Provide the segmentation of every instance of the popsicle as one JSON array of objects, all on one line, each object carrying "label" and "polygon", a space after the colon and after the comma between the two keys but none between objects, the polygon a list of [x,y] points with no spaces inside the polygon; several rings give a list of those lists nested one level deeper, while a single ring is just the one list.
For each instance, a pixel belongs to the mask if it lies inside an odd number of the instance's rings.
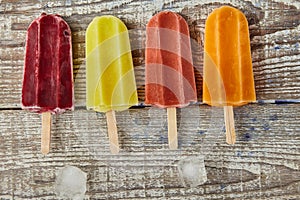
[{"label": "popsicle", "polygon": [[116,17],[108,15],[106,16],[96,17],[89,25],[86,32],[86,105],[88,110],[93,110],[99,112],[105,112],[106,114],[111,153],[115,154],[119,152],[119,146],[116,122],[115,115],[115,111],[123,111],[134,105],[138,105],[138,100],[131,52],[128,31],[124,23]]},{"label": "popsicle", "polygon": [[147,25],[146,32],[146,54],[145,61],[146,67],[145,76],[146,80],[145,89],[145,104],[150,104],[162,108],[167,108],[168,122],[168,141],[170,149],[177,149],[178,145],[177,134],[177,129],[176,108],[182,108],[197,100],[195,81],[190,42],[189,31],[186,21],[179,15],[170,11],[164,11],[157,14],[151,18]]},{"label": "popsicle", "polygon": [[58,15],[48,15],[43,13],[40,17],[34,20],[30,25],[27,31],[26,45],[24,67],[24,72],[22,90],[22,108],[30,110],[35,112],[42,113],[42,133],[41,150],[43,154],[48,154],[50,147],[50,138],[51,114],[61,113],[67,110],[72,110],[73,108],[74,97],[73,93],[73,78],[72,55],[71,31],[67,23]]},{"label": "popsicle", "polygon": [[228,144],[234,144],[236,140],[234,123],[233,106],[239,106],[256,101],[251,55],[250,42],[247,19],[241,11],[229,6],[223,6],[216,9],[207,17],[205,28],[204,58],[203,97],[203,102],[213,106],[219,106],[224,107],[224,114],[226,130],[226,140]]}]

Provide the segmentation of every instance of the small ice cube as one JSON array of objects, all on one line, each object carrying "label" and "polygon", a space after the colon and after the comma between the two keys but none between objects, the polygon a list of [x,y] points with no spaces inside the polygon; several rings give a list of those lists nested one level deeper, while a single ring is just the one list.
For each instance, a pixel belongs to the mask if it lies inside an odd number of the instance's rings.
[{"label": "small ice cube", "polygon": [[65,167],[57,171],[56,178],[55,186],[55,190],[57,195],[58,196],[65,199],[69,199],[80,200],[84,199],[84,195],[86,191],[86,185],[87,177],[86,173],[85,173],[78,168],[73,166],[65,166]]},{"label": "small ice cube", "polygon": [[200,157],[188,157],[180,160],[178,164],[179,175],[183,185],[186,187],[196,187],[196,186],[204,184],[207,180],[207,176],[203,157],[199,156]]}]

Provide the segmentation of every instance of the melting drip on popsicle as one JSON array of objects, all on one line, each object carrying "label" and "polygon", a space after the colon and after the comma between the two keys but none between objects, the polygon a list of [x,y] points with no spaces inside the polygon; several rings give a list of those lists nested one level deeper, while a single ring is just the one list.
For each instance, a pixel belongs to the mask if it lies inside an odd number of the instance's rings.
[{"label": "melting drip on popsicle", "polygon": [[203,98],[203,102],[213,106],[220,106],[224,107],[224,113],[226,129],[226,141],[230,144],[234,144],[236,140],[233,113],[233,106],[239,106],[256,101],[251,55],[249,33],[247,20],[243,13],[236,9],[228,6],[222,6],[212,12],[206,20],[205,29],[204,57]]},{"label": "melting drip on popsicle", "polygon": [[73,110],[73,104],[74,100],[73,95],[73,80],[72,57],[71,31],[67,23],[58,15],[49,15],[43,14],[31,23],[27,31],[25,56],[24,73],[22,91],[22,108],[42,113],[42,153],[49,153],[50,139],[51,113],[60,113],[66,110]]},{"label": "melting drip on popsicle", "polygon": [[168,11],[163,11],[152,17],[147,25],[146,34],[146,73],[145,96],[145,103],[148,104],[154,105],[161,108],[167,108],[168,116],[168,123],[169,147],[176,150],[178,145],[177,138],[176,108],[181,108],[186,106],[191,102],[196,102],[197,100],[195,81],[190,42],[189,31],[186,21],[178,14]]},{"label": "melting drip on popsicle", "polygon": [[137,92],[136,88],[134,72],[129,39],[128,31],[124,23],[119,19],[113,16],[103,16],[99,17],[96,17],[89,25],[86,32],[86,86],[87,93],[86,98],[88,110],[92,109],[99,112],[105,112],[107,118],[108,134],[110,142],[110,146],[111,152],[115,154],[119,152],[119,145],[115,115],[115,111],[123,111],[134,105],[138,104]]}]

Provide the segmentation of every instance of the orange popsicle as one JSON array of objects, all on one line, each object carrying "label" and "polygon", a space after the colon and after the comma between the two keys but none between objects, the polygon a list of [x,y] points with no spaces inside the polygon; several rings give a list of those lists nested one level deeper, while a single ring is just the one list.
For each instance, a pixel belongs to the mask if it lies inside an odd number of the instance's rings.
[{"label": "orange popsicle", "polygon": [[211,13],[206,20],[205,31],[204,56],[203,89],[203,102],[213,106],[224,106],[224,113],[226,129],[226,142],[230,144],[235,144],[235,132],[233,114],[233,106],[239,106],[256,101],[251,55],[249,33],[247,19],[241,11],[229,6],[222,6]]}]

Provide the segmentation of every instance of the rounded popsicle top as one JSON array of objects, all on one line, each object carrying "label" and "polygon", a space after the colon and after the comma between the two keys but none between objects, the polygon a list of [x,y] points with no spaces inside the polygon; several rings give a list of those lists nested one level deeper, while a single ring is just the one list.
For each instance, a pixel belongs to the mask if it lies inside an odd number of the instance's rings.
[{"label": "rounded popsicle top", "polygon": [[257,101],[256,100],[252,64],[249,32],[247,19],[243,13],[237,9],[229,6],[223,6],[216,9],[207,17],[205,28],[204,56],[203,89],[203,102],[215,106],[238,106]]},{"label": "rounded popsicle top", "polygon": [[[117,44],[112,44],[113,41],[116,41],[116,39],[127,40],[129,41],[128,37],[128,30],[125,24],[118,18],[114,16],[110,15],[105,15],[101,16],[96,16],[88,26],[86,30],[86,53],[87,53],[86,57],[88,58],[90,53],[95,51],[96,49],[100,47],[100,43],[101,44],[101,48],[107,48],[107,49],[111,48]],[[130,49],[130,43],[129,45],[129,51]]]},{"label": "rounded popsicle top", "polygon": [[[184,34],[189,35],[189,30],[188,25],[185,20],[182,16],[174,12],[170,11],[161,11],[153,16],[149,21],[147,25],[147,28],[154,27],[159,27],[169,29],[176,31],[178,31]],[[179,28],[178,30],[178,25],[177,27],[176,23],[171,23],[169,22],[174,21],[175,18],[181,26],[180,30]]]},{"label": "rounded popsicle top", "polygon": [[206,24],[209,23],[213,23],[213,22],[218,15],[222,15],[222,18],[225,20],[231,17],[235,16],[239,18],[241,22],[246,23],[248,27],[247,17],[238,9],[230,6],[221,6],[221,7],[214,9],[209,15],[206,20]]},{"label": "rounded popsicle top", "polygon": [[[104,16],[99,16],[95,17],[92,21],[88,26],[86,32],[88,32],[92,34],[97,34],[98,31],[101,31],[101,36],[102,36],[101,40],[103,40],[113,37],[121,32],[129,31],[128,30],[126,26],[123,22],[123,21],[116,17],[111,15],[102,15]],[[118,32],[114,32],[113,34],[113,30],[114,28],[118,29]],[[113,24],[116,27],[112,27]],[[86,34],[86,37],[88,37],[88,34]]]},{"label": "rounded popsicle top", "polygon": [[71,35],[71,30],[69,26],[65,20],[64,22],[64,20],[60,15],[56,14],[48,14],[44,12],[39,16],[39,17],[32,21],[28,27],[28,29],[29,29],[37,23],[37,24],[44,23],[51,23],[55,24],[56,22],[56,24],[60,23],[64,25],[68,32],[67,34]]}]

